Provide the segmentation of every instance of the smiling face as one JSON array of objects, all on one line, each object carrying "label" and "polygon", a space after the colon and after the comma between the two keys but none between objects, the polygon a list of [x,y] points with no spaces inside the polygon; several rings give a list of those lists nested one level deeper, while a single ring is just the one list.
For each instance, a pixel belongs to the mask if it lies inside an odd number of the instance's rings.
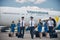
[{"label": "smiling face", "polygon": [[51,16],[50,18],[49,16],[49,20],[52,20]]},{"label": "smiling face", "polygon": [[33,18],[30,19],[33,20]]},{"label": "smiling face", "polygon": [[33,20],[33,17],[30,17],[31,20]]},{"label": "smiling face", "polygon": [[20,20],[17,21],[20,22]]},{"label": "smiling face", "polygon": [[24,17],[21,17],[22,20],[24,20]]},{"label": "smiling face", "polygon": [[14,21],[11,22],[14,23]]},{"label": "smiling face", "polygon": [[39,19],[39,22],[41,22],[41,19]]}]

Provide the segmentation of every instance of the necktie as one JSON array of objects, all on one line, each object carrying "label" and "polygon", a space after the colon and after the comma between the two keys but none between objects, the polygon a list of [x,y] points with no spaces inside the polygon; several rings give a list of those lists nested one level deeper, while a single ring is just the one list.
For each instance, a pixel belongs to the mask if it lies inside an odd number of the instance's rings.
[{"label": "necktie", "polygon": [[22,22],[22,28],[23,26],[23,20]]},{"label": "necktie", "polygon": [[31,22],[31,28],[32,26],[32,20]]},{"label": "necktie", "polygon": [[52,24],[52,22],[50,21],[51,26]]}]

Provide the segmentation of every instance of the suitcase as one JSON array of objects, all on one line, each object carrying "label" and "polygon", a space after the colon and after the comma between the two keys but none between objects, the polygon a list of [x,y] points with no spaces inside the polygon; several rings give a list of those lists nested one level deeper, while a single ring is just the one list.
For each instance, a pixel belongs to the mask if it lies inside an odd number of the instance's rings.
[{"label": "suitcase", "polygon": [[46,37],[46,35],[44,31],[43,33],[43,37]]},{"label": "suitcase", "polygon": [[57,38],[58,36],[55,30],[53,32],[49,33],[51,39],[52,38]]},{"label": "suitcase", "polygon": [[10,33],[7,35],[10,37],[14,36]]},{"label": "suitcase", "polygon": [[50,33],[50,38],[57,38],[57,36],[58,38],[57,33]]},{"label": "suitcase", "polygon": [[39,38],[39,32],[37,30],[35,34],[37,38],[38,36]]},{"label": "suitcase", "polygon": [[18,33],[16,33],[16,36],[18,36]]},{"label": "suitcase", "polygon": [[[38,36],[39,38],[39,32],[37,30],[35,34],[37,38]],[[42,34],[43,37],[46,37],[46,35],[44,31]]]},{"label": "suitcase", "polygon": [[[39,32],[37,30],[35,34],[37,36],[35,37],[40,37],[39,34]],[[46,35],[44,31],[42,35],[44,37],[46,37]]]},{"label": "suitcase", "polygon": [[23,38],[23,34],[20,34],[16,37],[20,38]]}]

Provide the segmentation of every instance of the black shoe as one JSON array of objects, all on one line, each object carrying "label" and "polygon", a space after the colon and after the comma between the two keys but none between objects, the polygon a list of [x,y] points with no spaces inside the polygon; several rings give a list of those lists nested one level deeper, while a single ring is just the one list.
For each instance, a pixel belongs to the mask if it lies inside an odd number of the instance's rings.
[{"label": "black shoe", "polygon": [[23,35],[22,38],[24,38]]},{"label": "black shoe", "polygon": [[33,36],[32,39],[34,39]]}]

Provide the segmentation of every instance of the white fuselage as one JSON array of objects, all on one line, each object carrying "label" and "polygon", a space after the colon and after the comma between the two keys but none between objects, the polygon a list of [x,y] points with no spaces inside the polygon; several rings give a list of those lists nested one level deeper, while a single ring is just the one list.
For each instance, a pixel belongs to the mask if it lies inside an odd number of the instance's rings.
[{"label": "white fuselage", "polygon": [[46,19],[48,19],[51,15],[52,17],[56,16],[60,16],[60,12],[58,11],[45,10],[41,9],[36,9],[38,10],[32,9],[28,9],[20,8],[22,9],[18,8],[8,7],[0,7],[0,25],[10,26],[11,22],[14,20],[17,25],[18,20],[21,20],[21,17],[24,16],[25,17],[25,21],[28,22],[30,20],[30,16],[33,16],[35,21],[37,22],[39,18],[43,20]]}]

